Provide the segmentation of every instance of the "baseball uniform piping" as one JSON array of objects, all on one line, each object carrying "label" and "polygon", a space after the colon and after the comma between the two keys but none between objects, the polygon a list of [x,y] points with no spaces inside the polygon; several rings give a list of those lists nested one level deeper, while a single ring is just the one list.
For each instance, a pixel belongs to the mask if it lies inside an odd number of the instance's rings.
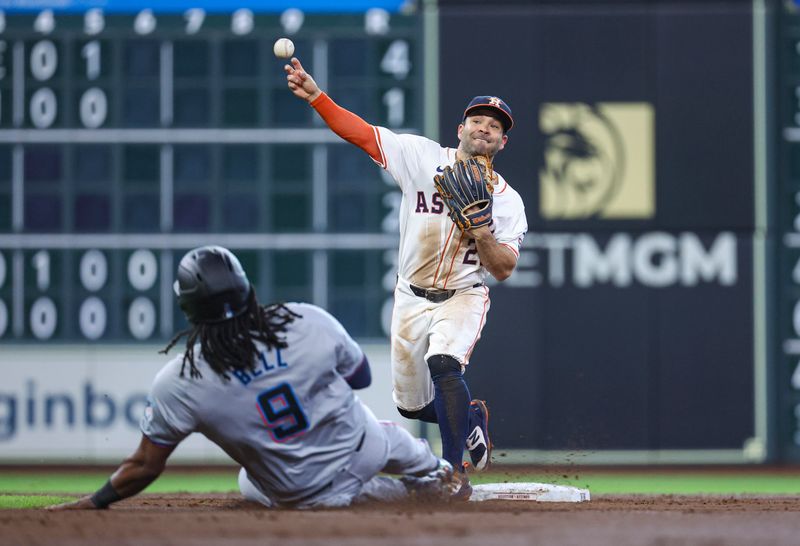
[{"label": "baseball uniform piping", "polygon": [[502,245],[510,249],[514,255],[518,258],[519,257],[519,253],[517,249],[513,246],[507,243],[499,243]]},{"label": "baseball uniform piping", "polygon": [[446,289],[448,281],[453,269],[454,263],[464,237],[464,232],[461,232],[461,236],[459,239],[458,245],[454,252],[452,257],[451,262],[450,268],[443,284],[443,288]]},{"label": "baseball uniform piping", "polygon": [[376,143],[381,157],[380,163],[370,156],[373,161],[384,169],[388,169],[388,162],[385,155],[382,144],[380,133],[377,127],[372,126],[375,136]]},{"label": "baseball uniform piping", "polygon": [[439,262],[432,281],[432,286],[435,287],[438,276],[439,271],[445,257],[447,248],[448,248],[451,237],[455,228],[455,224],[451,222],[451,228],[446,240]]}]

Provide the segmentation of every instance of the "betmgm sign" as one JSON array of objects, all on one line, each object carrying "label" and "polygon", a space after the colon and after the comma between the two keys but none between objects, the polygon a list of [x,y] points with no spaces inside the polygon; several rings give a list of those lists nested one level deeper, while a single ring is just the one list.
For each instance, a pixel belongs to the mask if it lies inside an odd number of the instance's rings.
[{"label": "betmgm sign", "polygon": [[653,288],[662,288],[676,286],[690,287],[705,283],[714,283],[723,286],[734,286],[738,279],[737,240],[733,232],[723,231],[704,241],[698,233],[686,232],[677,234],[655,231],[642,233],[614,233],[610,235],[587,233],[535,233],[527,237],[518,262],[518,271],[507,281],[510,286],[534,286],[546,285],[554,287],[569,285],[586,289],[600,285],[607,285],[622,288],[638,285]]},{"label": "betmgm sign", "polygon": [[[613,103],[543,103],[539,111],[539,128],[544,138],[543,164],[538,174],[540,217],[547,220],[595,220],[600,227],[603,220],[650,220],[656,215],[655,145],[655,108],[647,102]],[[635,233],[535,233],[530,236],[524,252],[535,252],[538,257],[521,256],[521,275],[511,283],[533,286],[543,283],[558,287],[567,282],[585,288],[604,283],[623,288],[636,283],[649,287],[692,286],[705,282],[733,285],[737,279],[737,241],[734,233],[725,231],[710,237],[687,231],[676,234],[662,231]],[[542,264],[548,266],[531,275]]]}]

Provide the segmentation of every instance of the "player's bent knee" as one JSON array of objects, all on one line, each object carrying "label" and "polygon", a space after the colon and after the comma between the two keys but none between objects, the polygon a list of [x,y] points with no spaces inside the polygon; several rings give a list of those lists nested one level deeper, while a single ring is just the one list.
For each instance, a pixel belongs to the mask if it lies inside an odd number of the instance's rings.
[{"label": "player's bent knee", "polygon": [[440,355],[432,355],[427,361],[431,376],[434,380],[439,377],[458,375],[462,375],[462,368],[460,362],[451,356],[439,354]]}]

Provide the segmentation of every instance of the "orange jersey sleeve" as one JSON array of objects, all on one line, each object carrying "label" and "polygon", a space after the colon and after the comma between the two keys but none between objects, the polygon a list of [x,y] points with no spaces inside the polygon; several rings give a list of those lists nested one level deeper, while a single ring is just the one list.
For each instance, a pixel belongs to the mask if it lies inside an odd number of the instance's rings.
[{"label": "orange jersey sleeve", "polygon": [[332,131],[345,140],[362,148],[378,165],[385,165],[378,142],[379,137],[376,128],[357,115],[343,108],[334,102],[324,91],[318,98],[311,102],[311,106],[315,109]]}]

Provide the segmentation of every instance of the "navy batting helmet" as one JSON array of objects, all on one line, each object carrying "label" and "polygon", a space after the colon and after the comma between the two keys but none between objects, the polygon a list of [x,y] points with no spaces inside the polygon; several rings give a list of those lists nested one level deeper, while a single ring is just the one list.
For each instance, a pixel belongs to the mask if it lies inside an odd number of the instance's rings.
[{"label": "navy batting helmet", "polygon": [[247,308],[248,300],[252,287],[240,263],[234,254],[225,248],[217,246],[203,246],[190,251],[181,259],[178,269],[174,288],[180,307],[191,323],[210,323],[221,322],[241,315]]}]

